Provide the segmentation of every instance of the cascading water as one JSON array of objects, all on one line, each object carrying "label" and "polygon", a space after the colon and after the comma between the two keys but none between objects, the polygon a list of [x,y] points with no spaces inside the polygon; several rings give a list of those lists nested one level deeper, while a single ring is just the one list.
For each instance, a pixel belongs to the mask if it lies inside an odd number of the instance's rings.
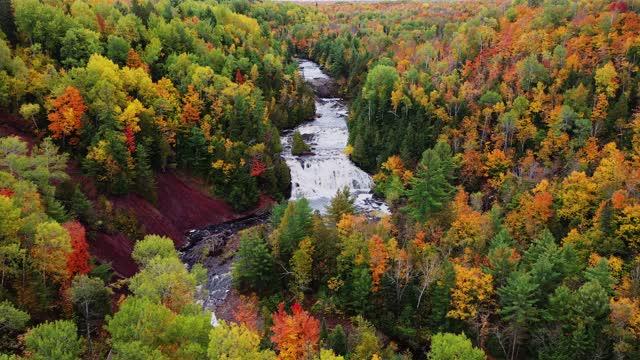
[{"label": "cascading water", "polygon": [[[348,132],[346,120],[348,112],[346,104],[339,98],[318,98],[316,100],[316,119],[298,126],[294,131],[286,132],[281,139],[284,148],[283,156],[291,170],[292,186],[291,201],[304,197],[308,199],[312,208],[324,213],[332,198],[338,190],[348,187],[355,198],[355,207],[362,212],[380,211],[387,214],[388,209],[385,203],[372,198],[371,190],[374,184],[370,176],[353,163],[344,152],[348,139]],[[301,74],[309,81],[331,79],[322,72],[318,64],[307,60],[298,60]],[[291,155],[292,135],[295,130],[300,132],[307,143],[311,148],[311,154],[296,156]]]},{"label": "cascading water", "polygon": [[[359,211],[367,213],[376,212],[388,213],[388,208],[385,203],[373,198],[371,190],[374,184],[370,176],[353,164],[344,152],[348,138],[346,119],[347,115],[347,106],[340,98],[320,98],[316,99],[316,119],[296,127],[311,147],[312,154],[297,156],[291,155],[292,131],[285,133],[281,139],[284,147],[283,156],[291,169],[292,185],[292,201],[304,197],[308,199],[312,208],[324,213],[331,199],[338,190],[347,186],[355,198],[355,205]],[[182,260],[190,266],[201,262],[208,271],[208,280],[204,287],[201,300],[204,308],[212,311],[212,326],[218,323],[216,314],[225,303],[231,287],[231,269],[232,259],[221,256],[229,240],[239,231],[266,221],[268,213],[188,232],[188,243],[182,250]],[[313,82],[318,79],[331,80],[314,62],[299,59],[301,74],[315,86],[322,82]]]}]

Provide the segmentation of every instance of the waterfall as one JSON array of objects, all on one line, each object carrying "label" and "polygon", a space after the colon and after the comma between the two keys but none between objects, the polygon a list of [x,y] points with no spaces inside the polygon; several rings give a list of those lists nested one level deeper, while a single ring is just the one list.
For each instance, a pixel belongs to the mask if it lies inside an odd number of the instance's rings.
[{"label": "waterfall", "polygon": [[[324,213],[328,204],[337,191],[347,186],[356,200],[355,205],[359,210],[367,212],[375,210],[388,213],[388,209],[385,203],[373,199],[371,191],[374,184],[370,176],[354,164],[344,152],[348,139],[348,132],[346,120],[348,113],[347,105],[339,98],[316,98],[316,119],[298,126],[295,130],[299,131],[310,146],[312,154],[299,156],[292,156],[291,151],[292,137],[293,131],[286,132],[281,139],[284,148],[283,156],[291,170],[292,186],[291,200],[295,200],[304,197],[308,199],[312,208]],[[330,78],[322,72],[318,64],[305,60],[299,60],[299,68],[304,78],[308,80]]]}]

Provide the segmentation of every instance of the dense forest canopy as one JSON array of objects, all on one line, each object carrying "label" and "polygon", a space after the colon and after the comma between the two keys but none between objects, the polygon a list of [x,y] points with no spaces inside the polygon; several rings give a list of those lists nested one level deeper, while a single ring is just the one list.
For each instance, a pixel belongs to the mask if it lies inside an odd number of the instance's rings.
[{"label": "dense forest canopy", "polygon": [[[146,0],[0,0],[0,130],[13,129],[20,135],[0,138],[0,355],[0,359],[28,358],[47,359],[103,358],[110,352],[114,359],[486,359],[636,359],[640,355],[640,1],[545,0],[299,4],[244,1]],[[239,211],[254,208],[262,194],[283,201],[290,183],[288,167],[281,157],[280,132],[314,116],[314,93],[300,76],[294,56],[312,58],[337,80],[342,94],[350,100],[348,153],[353,161],[374,175],[375,192],[391,206],[391,215],[359,214],[348,189],[338,189],[325,215],[313,212],[305,199],[274,205],[268,223],[240,232],[233,272],[234,291],[242,295],[231,318],[212,327],[210,314],[201,308],[207,273],[199,264],[187,269],[170,238],[145,233],[128,215],[116,212],[108,199],[132,193],[156,202],[156,175],[171,170],[202,180],[210,194],[224,198]],[[98,231],[126,233],[134,242],[132,256],[139,270],[132,278],[115,281],[106,264],[97,263],[88,250]],[[78,178],[96,184],[99,200],[82,191]],[[309,149],[298,132],[295,150],[303,155]]]}]

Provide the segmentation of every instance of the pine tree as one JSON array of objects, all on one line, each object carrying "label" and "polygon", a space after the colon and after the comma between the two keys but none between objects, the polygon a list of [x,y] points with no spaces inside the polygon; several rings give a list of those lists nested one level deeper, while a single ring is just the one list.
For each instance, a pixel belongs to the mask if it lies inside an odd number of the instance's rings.
[{"label": "pine tree", "polygon": [[450,151],[447,154],[446,146],[441,145],[437,145],[436,148],[427,150],[423,153],[422,158],[417,168],[417,174],[410,181],[411,187],[407,192],[408,202],[407,210],[413,218],[419,221],[425,221],[430,214],[443,208],[445,204],[451,197],[455,189],[449,182],[453,177],[453,172],[455,168]]},{"label": "pine tree", "polygon": [[330,204],[327,210],[328,215],[333,222],[337,224],[340,220],[343,214],[353,214],[355,211],[354,203],[355,199],[351,195],[349,188],[345,186],[342,190],[339,189],[336,194],[332,199]]},{"label": "pine tree", "polygon": [[302,136],[299,131],[296,130],[293,135],[292,140],[292,155],[296,156],[301,155],[309,151],[310,147],[306,144]]},{"label": "pine tree", "polygon": [[140,144],[136,147],[135,158],[136,162],[135,167],[136,174],[135,179],[135,191],[145,199],[153,203],[157,202],[156,183],[154,174],[150,164],[149,157],[146,146]]},{"label": "pine tree", "polygon": [[269,290],[273,290],[273,284],[274,262],[269,249],[265,240],[259,232],[250,232],[242,235],[236,261],[234,262],[232,271],[233,277],[233,281],[236,287],[242,290],[253,290],[259,293],[263,293]]},{"label": "pine tree", "polygon": [[348,345],[347,336],[341,324],[337,324],[332,330],[329,336],[328,341],[331,348],[338,355],[346,355],[348,351]]},{"label": "pine tree", "polygon": [[539,316],[538,311],[535,307],[537,301],[536,296],[537,284],[533,283],[530,275],[520,272],[515,272],[510,275],[507,285],[497,290],[502,308],[499,312],[502,316],[503,321],[508,323],[507,330],[510,334],[510,340],[511,344],[509,351],[510,359],[515,359],[518,355],[518,346],[523,341],[527,331],[537,321]]},{"label": "pine tree", "polygon": [[17,36],[15,20],[14,15],[14,11],[10,0],[0,0],[0,28],[4,33],[9,41],[13,45],[17,45]]}]

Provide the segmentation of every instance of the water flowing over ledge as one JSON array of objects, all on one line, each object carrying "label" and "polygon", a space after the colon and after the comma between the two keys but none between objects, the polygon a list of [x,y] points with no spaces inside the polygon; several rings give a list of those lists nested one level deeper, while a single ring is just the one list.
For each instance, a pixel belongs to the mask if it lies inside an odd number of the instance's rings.
[{"label": "water flowing over ledge", "polygon": [[[358,211],[369,214],[390,212],[387,205],[378,199],[374,199],[371,190],[374,184],[370,176],[354,164],[344,152],[348,140],[347,117],[348,113],[347,106],[340,98],[328,98],[316,97],[316,119],[284,133],[281,139],[284,151],[282,155],[291,169],[292,187],[291,201],[304,197],[308,199],[312,208],[324,213],[332,198],[338,190],[347,186],[355,198],[355,205]],[[261,213],[196,230],[192,230],[187,233],[186,245],[181,248],[182,260],[190,267],[197,263],[202,263],[208,272],[208,279],[199,295],[204,308],[213,312],[212,323],[217,323],[216,315],[225,318],[220,312],[226,307],[232,284],[231,268],[235,257],[235,249],[230,249],[230,244],[238,244],[231,241],[240,230],[266,222],[270,214]],[[301,74],[316,88],[318,94],[332,93],[325,86],[331,86],[331,78],[322,72],[319,65],[307,60],[299,60]],[[295,130],[300,131],[306,141],[311,147],[311,153],[300,156],[292,156],[291,151],[292,135]]]},{"label": "water flowing over ledge", "polygon": [[[344,152],[348,139],[348,132],[346,120],[348,115],[348,109],[346,104],[341,98],[328,98],[316,97],[316,119],[299,126],[294,130],[285,132],[281,139],[284,150],[282,155],[291,170],[292,186],[291,200],[296,200],[304,197],[308,199],[312,208],[324,213],[332,198],[336,192],[344,187],[348,187],[355,198],[355,206],[359,211],[368,213],[377,211],[388,214],[389,210],[384,202],[373,198],[371,191],[374,185],[371,176],[356,166]],[[299,59],[299,69],[304,78],[314,86],[328,86],[329,76],[323,73],[319,65],[311,61]],[[311,154],[296,156],[291,155],[292,136],[295,130],[300,132],[307,143],[311,148]],[[324,91],[315,91],[320,95]]]}]

